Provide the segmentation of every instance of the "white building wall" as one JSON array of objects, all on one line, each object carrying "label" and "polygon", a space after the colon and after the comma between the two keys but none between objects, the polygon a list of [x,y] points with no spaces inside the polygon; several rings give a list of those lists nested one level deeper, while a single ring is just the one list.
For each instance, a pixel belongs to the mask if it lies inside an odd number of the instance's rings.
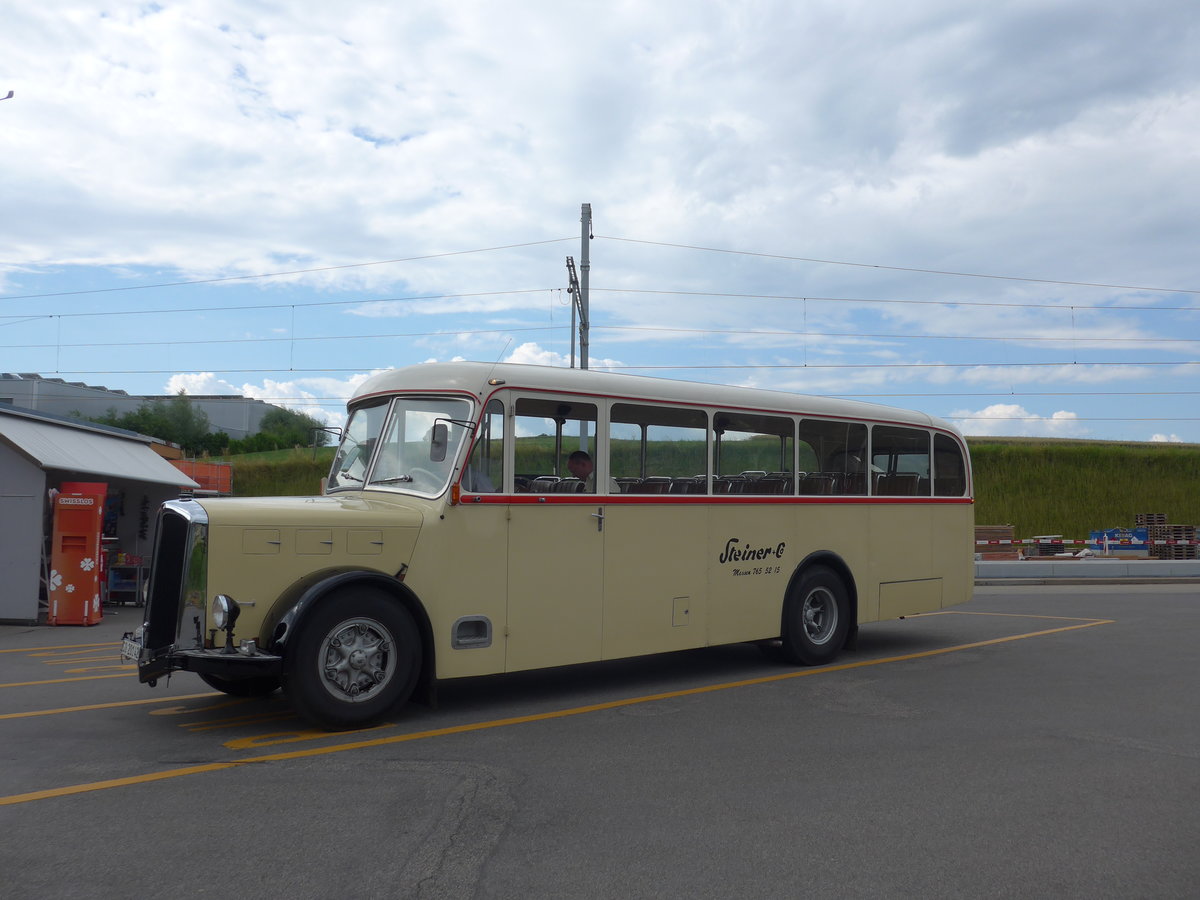
[{"label": "white building wall", "polygon": [[0,621],[31,623],[37,621],[41,554],[44,520],[48,507],[46,481],[43,471],[7,445],[0,443]]},{"label": "white building wall", "polygon": [[[135,412],[147,401],[170,401],[171,395],[141,396],[76,382],[66,382],[59,379],[27,378],[0,375],[0,401],[24,408],[59,416],[72,416],[77,413],[84,418],[100,417],[115,409],[118,415]],[[238,396],[202,395],[189,398],[194,408],[208,415],[212,432],[223,431],[236,440],[257,433],[264,414],[277,407],[256,399]]]}]

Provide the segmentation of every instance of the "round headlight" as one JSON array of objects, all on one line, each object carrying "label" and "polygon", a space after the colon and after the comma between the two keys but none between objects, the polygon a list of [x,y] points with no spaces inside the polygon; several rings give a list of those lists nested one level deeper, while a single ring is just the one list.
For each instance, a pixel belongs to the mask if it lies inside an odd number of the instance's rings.
[{"label": "round headlight", "polygon": [[226,595],[219,594],[214,598],[213,607],[213,621],[216,628],[220,630],[225,630],[227,626],[231,627],[236,620],[239,610],[238,603]]}]

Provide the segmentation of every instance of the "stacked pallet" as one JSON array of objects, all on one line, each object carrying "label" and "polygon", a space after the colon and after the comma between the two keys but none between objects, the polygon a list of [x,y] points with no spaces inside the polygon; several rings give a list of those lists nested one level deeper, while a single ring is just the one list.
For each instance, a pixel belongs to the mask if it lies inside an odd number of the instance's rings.
[{"label": "stacked pallet", "polygon": [[[1019,558],[1018,546],[1013,544],[1014,536],[1014,525],[986,526],[976,525],[975,530],[976,550],[977,558],[981,560],[1014,560]],[[981,545],[979,541],[988,541],[987,545]]]},{"label": "stacked pallet", "polygon": [[1165,513],[1144,513],[1142,514],[1135,514],[1135,526],[1165,525],[1167,518]]},{"label": "stacked pallet", "polygon": [[1148,531],[1151,558],[1163,560],[1197,560],[1196,527],[1192,525],[1163,524],[1150,524]]}]

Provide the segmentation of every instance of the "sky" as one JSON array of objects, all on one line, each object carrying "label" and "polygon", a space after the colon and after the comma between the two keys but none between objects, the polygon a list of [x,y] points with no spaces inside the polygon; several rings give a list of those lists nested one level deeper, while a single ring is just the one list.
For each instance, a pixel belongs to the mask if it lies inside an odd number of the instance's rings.
[{"label": "sky", "polygon": [[573,349],[566,258],[582,263],[581,205],[590,204],[590,367],[597,369],[863,399],[943,416],[967,434],[1200,442],[1200,9],[1193,0],[978,2],[774,2],[363,2],[204,0],[142,2],[4,4],[0,46],[0,106],[0,372],[33,373],[141,393],[243,394],[341,423],[347,397],[372,372],[435,360],[499,360],[569,366]]}]

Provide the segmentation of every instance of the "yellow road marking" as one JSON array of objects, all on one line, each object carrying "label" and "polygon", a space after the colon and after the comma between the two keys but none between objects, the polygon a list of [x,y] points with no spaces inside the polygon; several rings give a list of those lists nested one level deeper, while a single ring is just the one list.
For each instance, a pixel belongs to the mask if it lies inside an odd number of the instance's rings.
[{"label": "yellow road marking", "polygon": [[7,805],[94,791],[147,783],[186,775],[217,771],[238,766],[241,762],[225,762],[195,766],[182,769],[167,770],[163,772],[145,775],[140,775],[62,788],[52,789],[0,798],[0,805]]},{"label": "yellow road marking", "polygon": [[103,679],[129,677],[138,675],[136,671],[123,672],[125,673],[116,674],[85,676],[70,678],[63,678],[34,681],[10,683],[0,684],[0,689],[15,687],[34,686],[65,683]]},{"label": "yellow road marking", "polygon": [[[300,730],[302,731],[279,732],[236,739],[227,742],[223,745],[229,749],[246,749],[325,738],[329,736],[328,732],[317,730]],[[397,727],[397,723],[384,723],[379,725],[353,731],[339,733],[342,735],[362,733],[393,728]]]},{"label": "yellow road marking", "polygon": [[111,656],[119,649],[114,645],[107,645],[93,649],[75,648],[45,652],[30,653],[30,658],[41,659],[44,664],[51,665],[74,658],[83,659],[100,658],[104,656]]},{"label": "yellow road marking", "polygon": [[[210,697],[221,696],[220,692],[211,692],[173,697],[165,697],[125,701],[118,701],[98,704],[77,706],[73,707],[0,714],[0,720],[33,717],[87,711],[144,705]],[[155,710],[151,714],[161,714],[162,711]]]},{"label": "yellow road marking", "polygon": [[1075,617],[1040,615],[1034,614],[984,612],[955,610],[946,610],[935,613],[921,614],[922,616],[931,615],[960,615],[1019,618],[1028,619],[1037,619],[1061,621],[1075,621],[1102,624],[1110,624],[1113,620],[1098,620],[1088,617]]},{"label": "yellow road marking", "polygon": [[[87,663],[102,663],[133,666],[134,663],[127,661],[120,661],[120,658],[114,655],[108,655],[101,657],[84,658],[74,657],[63,660],[43,661],[41,665],[57,667],[76,666]],[[88,670],[68,669],[63,669],[69,673]]]},{"label": "yellow road marking", "polygon": [[226,702],[198,707],[180,706],[151,711],[150,715],[191,715],[203,713],[208,713],[233,706],[243,705],[248,702],[248,698],[229,698],[229,696],[219,692],[215,694],[200,695],[196,696],[223,696],[227,698]]},{"label": "yellow road marking", "polygon": [[264,713],[254,713],[222,720],[212,720],[205,722],[181,723],[180,727],[196,733],[218,730],[263,722],[275,721],[280,719],[295,718],[295,713],[289,708],[284,710]]},{"label": "yellow road marking", "polygon": [[80,674],[90,672],[118,669],[130,671],[136,675],[136,664],[132,663],[115,663],[106,665],[75,668],[64,670],[69,674]]},{"label": "yellow road marking", "polygon": [[53,646],[43,647],[0,649],[0,653],[27,653],[31,655],[49,655],[44,653],[45,651],[68,650],[76,650],[88,648],[105,647],[117,647],[121,646],[120,642],[103,643]]},{"label": "yellow road marking", "polygon": [[11,805],[157,781],[254,764],[287,761],[504,727],[554,720],[652,702],[856,669],[872,666],[932,657],[965,650],[1115,623],[1109,619],[1091,619],[1082,623],[896,656],[814,668],[606,702],[503,719],[479,722],[327,746],[310,748],[159,772],[0,797],[0,806]]}]

